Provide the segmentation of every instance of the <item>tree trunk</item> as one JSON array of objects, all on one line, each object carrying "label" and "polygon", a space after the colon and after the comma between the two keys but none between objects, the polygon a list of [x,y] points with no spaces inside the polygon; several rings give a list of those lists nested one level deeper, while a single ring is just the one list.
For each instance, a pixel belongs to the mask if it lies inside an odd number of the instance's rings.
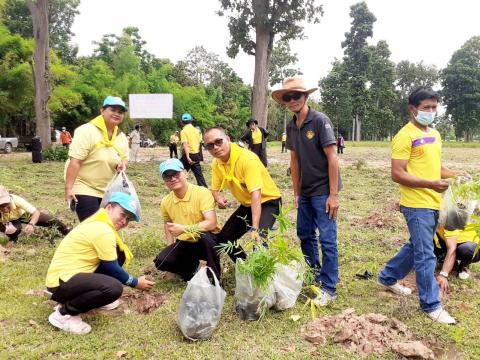
[{"label": "tree trunk", "polygon": [[358,114],[356,114],[356,141],[361,141],[361,121]]},{"label": "tree trunk", "polygon": [[355,141],[356,127],[356,117],[352,119],[352,131],[351,140],[354,141]]},{"label": "tree trunk", "polygon": [[51,93],[50,84],[49,30],[48,15],[48,0],[38,0],[35,2],[28,0],[26,2],[32,16],[33,32],[35,43],[35,50],[33,58],[32,71],[35,93],[36,134],[41,140],[44,147],[48,147],[51,145],[50,122],[48,107],[48,101]]},{"label": "tree trunk", "polygon": [[256,31],[255,54],[255,67],[253,87],[252,106],[252,117],[257,120],[260,127],[267,128],[268,92],[269,75],[268,70],[270,63],[271,52],[273,47],[273,40],[274,34],[269,31],[266,23],[268,20],[268,1],[260,0],[253,0],[253,6],[255,14]]}]

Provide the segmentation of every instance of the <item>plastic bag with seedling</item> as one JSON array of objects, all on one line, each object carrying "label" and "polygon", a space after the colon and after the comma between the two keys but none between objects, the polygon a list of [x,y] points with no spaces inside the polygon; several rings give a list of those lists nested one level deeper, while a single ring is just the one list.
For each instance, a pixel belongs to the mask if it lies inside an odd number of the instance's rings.
[{"label": "plastic bag with seedling", "polygon": [[[193,341],[210,338],[218,324],[220,319],[226,294],[220,285],[214,273],[209,267],[202,266],[189,282],[183,295],[178,315],[178,324],[184,336]],[[213,285],[208,277],[207,271],[210,271],[213,279]]]},{"label": "plastic bag with seedling", "polygon": [[107,187],[104,195],[101,202],[100,207],[105,207],[109,200],[112,195],[117,192],[122,192],[130,195],[136,200],[137,206],[137,215],[141,218],[141,207],[139,199],[134,186],[132,182],[128,178],[125,172],[116,173]]},{"label": "plastic bag with seedling", "polygon": [[480,184],[477,182],[472,182],[471,180],[460,177],[454,181],[444,193],[442,205],[439,216],[439,223],[447,230],[451,231],[464,229],[468,223],[472,214],[473,214],[477,204],[477,201],[480,197]]}]

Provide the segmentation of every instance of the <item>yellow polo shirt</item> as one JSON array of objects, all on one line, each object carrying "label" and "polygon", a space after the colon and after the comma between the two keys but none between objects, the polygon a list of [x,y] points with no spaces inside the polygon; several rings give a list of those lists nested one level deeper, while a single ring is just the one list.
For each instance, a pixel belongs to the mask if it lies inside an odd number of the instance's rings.
[{"label": "yellow polo shirt", "polygon": [[[423,132],[413,124],[409,122],[397,133],[392,142],[392,159],[403,160],[408,160],[407,167],[407,172],[415,177],[432,181],[441,179],[441,153],[442,147],[440,135],[436,129],[429,128],[427,132]],[[425,208],[439,210],[441,202],[441,194],[426,188],[411,188],[400,184],[400,205],[413,208]]]},{"label": "yellow polo shirt", "polygon": [[[251,193],[256,190],[261,190],[261,202],[263,203],[272,200],[281,198],[281,194],[278,188],[273,181],[269,173],[256,154],[244,148],[240,148],[241,153],[235,165],[234,176],[240,181],[241,189],[231,181],[226,181],[226,185],[232,193],[235,198],[244,206],[251,206]],[[230,168],[230,160],[224,164],[220,159],[216,159],[212,164],[212,191],[219,191],[223,180],[222,172],[219,168],[219,163],[225,166],[226,174],[229,174]]]},{"label": "yellow polo shirt", "polygon": [[257,127],[255,131],[252,132],[252,143],[255,144],[261,144],[262,142],[262,134],[261,130]]},{"label": "yellow polo shirt", "polygon": [[10,194],[11,199],[10,204],[10,211],[7,213],[0,213],[0,219],[2,223],[4,223],[22,218],[29,220],[31,216],[37,209],[31,204],[23,198],[19,196],[14,194]]},{"label": "yellow polo shirt", "polygon": [[286,142],[287,137],[286,134],[283,134],[281,140],[282,142]]},{"label": "yellow polo shirt", "polygon": [[178,136],[174,134],[170,136],[170,138],[169,143],[172,144],[177,144],[179,140]]},{"label": "yellow polo shirt", "polygon": [[188,124],[183,127],[183,128],[180,133],[180,138],[182,143],[186,143],[188,144],[189,152],[190,154],[194,154],[199,153],[200,146],[201,140],[201,136],[198,130],[194,128],[192,124]]},{"label": "yellow polo shirt", "polygon": [[[184,225],[194,225],[204,220],[204,214],[215,210],[215,201],[210,191],[206,187],[194,185],[189,183],[187,191],[183,198],[177,198],[173,191],[162,199],[160,209],[165,222],[171,222]],[[197,241],[186,234],[183,234],[178,237],[179,240],[190,241]],[[218,233],[220,229],[217,223],[217,228],[211,232]]]},{"label": "yellow polo shirt", "polygon": [[117,258],[116,245],[116,238],[113,230],[107,223],[100,221],[92,221],[94,222],[81,223],[72,230],[61,242],[57,249],[47,272],[46,283],[46,287],[54,287],[59,286],[59,279],[67,281],[73,276],[79,273],[94,273],[102,260],[107,261],[112,261]]},{"label": "yellow polo shirt", "polygon": [[[103,140],[103,135],[100,129],[90,123],[86,123],[75,130],[73,139],[69,149],[69,156],[83,161],[73,187],[75,194],[82,195],[88,195],[98,197],[103,197],[106,187],[116,173],[116,168],[121,159],[117,152],[111,147],[102,146],[97,147],[98,143]],[[115,144],[122,153],[128,158],[129,150],[128,139],[124,133],[120,131],[115,140]],[[65,171],[69,164],[69,160],[67,160]]]}]

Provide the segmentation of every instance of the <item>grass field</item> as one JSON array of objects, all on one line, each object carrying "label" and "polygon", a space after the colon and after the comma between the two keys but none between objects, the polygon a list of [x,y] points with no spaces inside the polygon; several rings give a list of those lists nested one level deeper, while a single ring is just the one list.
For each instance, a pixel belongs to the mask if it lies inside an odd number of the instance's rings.
[{"label": "grass field", "polygon": [[[84,318],[94,329],[87,336],[75,336],[55,330],[47,321],[53,305],[35,292],[42,289],[47,268],[55,249],[46,239],[49,234],[43,232],[40,236],[22,237],[0,265],[0,358],[37,359],[56,358],[93,359],[136,358],[182,359],[310,359],[313,346],[302,338],[299,330],[309,319],[310,314],[298,302],[295,308],[284,312],[270,312],[259,322],[243,322],[236,316],[233,305],[234,273],[231,261],[224,259],[223,283],[227,297],[220,324],[210,340],[194,343],[184,340],[176,324],[176,314],[185,285],[181,282],[167,282],[158,278],[153,292],[166,295],[167,299],[157,310],[147,315],[138,314],[125,304],[111,314],[89,314]],[[338,226],[339,233],[340,275],[337,301],[322,310],[320,315],[337,314],[347,308],[354,308],[358,315],[373,312],[397,318],[406,324],[416,337],[433,348],[439,359],[479,359],[480,355],[478,310],[480,306],[480,266],[472,266],[473,277],[465,281],[452,279],[453,292],[443,297],[444,306],[458,319],[458,325],[450,327],[434,323],[420,312],[416,291],[411,298],[399,299],[381,290],[375,280],[357,280],[355,274],[368,270],[377,274],[385,263],[407,239],[408,235],[404,220],[394,206],[399,196],[397,187],[390,179],[389,148],[370,144],[352,146],[348,145],[341,159],[344,188],[341,195],[341,209]],[[131,165],[127,173],[137,187],[143,209],[142,223],[130,225],[122,234],[136,256],[128,271],[138,276],[165,245],[162,222],[159,218],[159,204],[166,191],[158,173],[158,161],[164,159],[168,152],[166,148],[141,149],[144,162]],[[63,164],[50,162],[32,165],[28,154],[0,155],[0,183],[12,191],[23,195],[38,207],[47,209],[73,225],[75,220],[63,201]],[[445,147],[444,152],[445,164],[456,169],[465,169],[476,175],[480,170],[480,147]],[[281,190],[285,205],[293,202],[290,180],[286,175],[289,155],[281,154],[277,143],[268,149],[271,158],[270,173]],[[316,357],[323,359],[357,359],[358,355],[347,352],[330,340],[326,345],[318,348]],[[228,216],[232,209],[218,211],[222,223]],[[395,353],[386,353],[381,359],[400,359]],[[299,321],[290,320],[291,315],[302,315]],[[297,241],[293,228],[290,232],[292,242]],[[210,176],[209,166],[205,165],[206,178]],[[0,238],[4,246],[7,238]]]}]

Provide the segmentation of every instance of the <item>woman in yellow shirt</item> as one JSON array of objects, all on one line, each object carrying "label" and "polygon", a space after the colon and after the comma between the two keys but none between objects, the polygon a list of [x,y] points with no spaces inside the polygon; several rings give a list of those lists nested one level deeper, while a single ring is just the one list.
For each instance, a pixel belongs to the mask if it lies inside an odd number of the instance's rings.
[{"label": "woman in yellow shirt", "polygon": [[258,121],[252,118],[245,124],[249,129],[245,135],[240,139],[248,144],[250,150],[256,154],[260,159],[264,166],[267,167],[268,165],[266,150],[267,144],[267,138],[270,134],[263,128],[258,126]]},{"label": "woman in yellow shirt", "polygon": [[91,121],[77,128],[74,135],[69,151],[69,159],[66,164],[65,179],[65,199],[71,206],[72,210],[75,210],[80,221],[82,221],[97,211],[106,188],[116,172],[125,171],[128,163],[128,140],[126,136],[118,127],[123,121],[125,112],[128,110],[124,102],[118,97],[108,96],[104,101],[101,110],[101,114]]}]

